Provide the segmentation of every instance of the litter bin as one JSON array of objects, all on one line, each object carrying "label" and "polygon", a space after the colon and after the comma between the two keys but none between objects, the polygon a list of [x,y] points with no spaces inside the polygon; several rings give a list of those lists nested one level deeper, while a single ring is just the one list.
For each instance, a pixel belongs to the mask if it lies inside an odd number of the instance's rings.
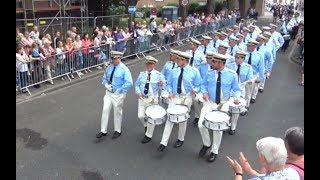
[{"label": "litter bin", "polygon": [[163,6],[162,11],[162,19],[166,18],[165,17],[169,20],[172,21],[178,19],[178,7],[174,6]]}]

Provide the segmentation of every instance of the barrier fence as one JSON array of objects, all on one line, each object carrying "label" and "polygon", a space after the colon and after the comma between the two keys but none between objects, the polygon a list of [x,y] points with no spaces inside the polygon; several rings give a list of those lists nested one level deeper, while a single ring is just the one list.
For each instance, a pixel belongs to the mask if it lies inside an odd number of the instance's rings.
[{"label": "barrier fence", "polygon": [[72,51],[73,52],[65,52],[57,54],[56,53],[43,57],[33,57],[34,60],[27,62],[28,67],[26,71],[21,72],[23,68],[18,68],[24,64],[22,63],[17,63],[16,73],[17,79],[17,85],[20,90],[26,91],[31,95],[29,88],[32,87],[39,88],[39,85],[45,82],[53,84],[55,79],[67,80],[71,81],[76,76],[80,77],[92,68],[96,68],[101,69],[101,66],[107,66],[110,60],[110,54],[111,50],[115,50],[124,52],[124,58],[135,56],[140,59],[140,55],[144,57],[146,52],[167,50],[171,45],[182,45],[184,41],[191,37],[195,37],[196,38],[202,35],[207,35],[214,31],[228,27],[235,24],[236,18],[231,19],[223,20],[213,23],[204,23],[200,25],[195,25],[170,31],[144,35],[122,41],[122,40],[115,42],[114,41],[98,46],[93,46],[89,48],[84,48]]}]

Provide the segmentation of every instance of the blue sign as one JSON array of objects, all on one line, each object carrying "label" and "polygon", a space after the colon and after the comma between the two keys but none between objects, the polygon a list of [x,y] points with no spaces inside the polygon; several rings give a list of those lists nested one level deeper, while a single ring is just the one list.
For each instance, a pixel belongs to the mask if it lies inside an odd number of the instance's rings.
[{"label": "blue sign", "polygon": [[128,13],[135,13],[136,11],[136,6],[128,6]]}]

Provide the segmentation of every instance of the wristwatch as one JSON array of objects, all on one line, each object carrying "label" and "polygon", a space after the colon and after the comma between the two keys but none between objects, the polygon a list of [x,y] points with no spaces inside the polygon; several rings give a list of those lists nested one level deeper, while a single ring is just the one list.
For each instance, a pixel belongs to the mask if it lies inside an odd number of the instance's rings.
[{"label": "wristwatch", "polygon": [[239,175],[242,176],[244,175],[241,173],[235,173],[235,176]]}]

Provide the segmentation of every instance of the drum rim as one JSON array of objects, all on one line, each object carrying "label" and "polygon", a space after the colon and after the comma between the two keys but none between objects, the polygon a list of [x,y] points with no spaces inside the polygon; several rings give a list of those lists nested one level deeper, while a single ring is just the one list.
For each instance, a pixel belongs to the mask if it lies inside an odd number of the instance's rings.
[{"label": "drum rim", "polygon": [[[161,106],[158,104],[154,104],[147,106],[145,111],[145,115],[149,118],[156,119],[161,119],[165,117],[167,113],[165,109]],[[161,107],[159,108],[163,110],[159,111],[160,112],[164,112],[162,117],[161,118],[157,117],[156,118],[152,117],[149,115],[148,116],[149,112],[148,114],[149,111],[147,111],[149,107],[153,107],[156,106]]]},{"label": "drum rim", "polygon": [[[206,118],[207,114],[214,112],[219,112],[224,114],[228,116],[228,119],[224,121],[219,121],[216,123],[223,122],[227,122],[228,121],[230,117],[227,112],[216,110],[212,111],[211,111],[205,114],[204,118],[205,122],[206,120],[209,121],[210,121],[210,120]],[[213,120],[212,122],[214,122]]]}]

